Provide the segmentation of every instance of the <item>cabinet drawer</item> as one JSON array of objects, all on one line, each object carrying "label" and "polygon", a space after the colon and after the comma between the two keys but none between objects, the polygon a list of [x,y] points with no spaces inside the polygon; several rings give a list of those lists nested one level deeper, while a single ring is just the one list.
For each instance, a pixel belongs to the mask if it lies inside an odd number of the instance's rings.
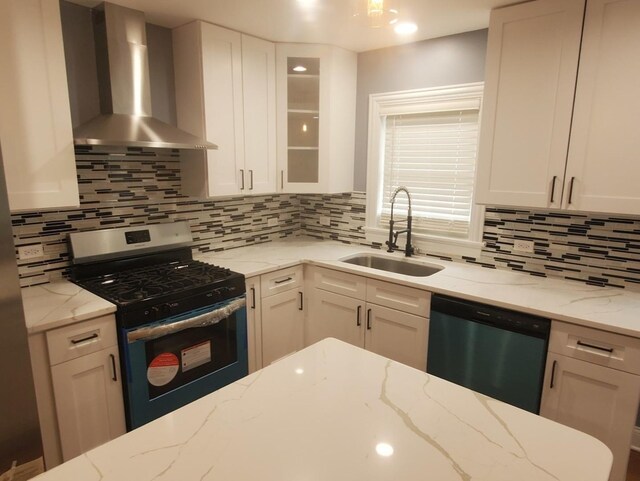
[{"label": "cabinet drawer", "polygon": [[553,320],[549,344],[549,351],[559,354],[628,372],[640,375],[640,340],[626,336]]},{"label": "cabinet drawer", "polygon": [[364,300],[366,295],[366,278],[356,275],[334,270],[321,268],[314,268],[312,272],[313,286],[320,289],[331,292],[359,299]]},{"label": "cabinet drawer", "polygon": [[105,316],[94,319],[67,326],[49,331],[46,334],[50,362],[52,366],[67,361],[117,345],[117,336],[114,316]]},{"label": "cabinet drawer", "polygon": [[395,309],[412,314],[424,317],[429,317],[430,307],[430,293],[422,290],[386,282],[368,279],[366,286],[366,300],[371,303]]},{"label": "cabinet drawer", "polygon": [[294,267],[280,270],[267,274],[261,275],[261,296],[264,298],[296,288],[301,288],[303,283],[303,266],[299,265]]}]

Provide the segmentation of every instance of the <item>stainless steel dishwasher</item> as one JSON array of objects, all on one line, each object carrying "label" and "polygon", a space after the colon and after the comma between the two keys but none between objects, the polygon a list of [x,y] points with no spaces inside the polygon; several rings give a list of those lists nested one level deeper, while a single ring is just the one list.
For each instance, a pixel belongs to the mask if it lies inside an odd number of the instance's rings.
[{"label": "stainless steel dishwasher", "polygon": [[455,383],[534,413],[539,412],[551,320],[505,309],[439,295],[432,296],[427,363],[427,372]]}]

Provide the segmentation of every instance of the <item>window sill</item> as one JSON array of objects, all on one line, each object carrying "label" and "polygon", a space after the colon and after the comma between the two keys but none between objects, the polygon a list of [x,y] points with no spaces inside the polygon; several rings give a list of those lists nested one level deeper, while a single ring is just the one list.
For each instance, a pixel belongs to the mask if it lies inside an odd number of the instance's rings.
[{"label": "window sill", "polygon": [[[459,239],[454,239],[422,234],[412,234],[412,244],[422,253],[450,256],[465,256],[478,258],[481,254],[484,243],[479,241],[474,241]],[[374,242],[381,243],[384,247],[388,237],[388,230],[379,228],[369,227],[365,227],[366,238],[368,242]],[[398,244],[402,249],[403,245],[404,235],[401,235]]]}]

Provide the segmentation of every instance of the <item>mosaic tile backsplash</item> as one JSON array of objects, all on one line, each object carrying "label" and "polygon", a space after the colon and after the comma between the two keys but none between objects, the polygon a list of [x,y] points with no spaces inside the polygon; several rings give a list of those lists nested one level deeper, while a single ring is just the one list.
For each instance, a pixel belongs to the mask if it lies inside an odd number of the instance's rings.
[{"label": "mosaic tile backsplash", "polygon": [[[504,268],[539,276],[557,277],[584,282],[593,285],[625,288],[640,291],[640,218],[577,214],[493,208],[487,208],[483,233],[484,248],[480,257],[448,257],[428,252],[422,255],[454,261],[476,264],[488,268]],[[300,196],[301,222],[304,233],[317,238],[332,239],[345,242],[367,245],[364,232],[366,200],[366,194],[359,192],[334,195],[310,195]],[[514,252],[514,241],[520,239],[534,241],[534,253]],[[322,217],[329,217],[330,227],[322,225],[320,221]]]},{"label": "mosaic tile backsplash", "polygon": [[[300,212],[298,199],[291,195],[271,195],[227,198],[213,201],[181,196],[180,159],[177,151],[161,150],[124,149],[107,151],[85,149],[76,151],[77,166],[81,203],[80,207],[55,211],[12,214],[13,235],[16,246],[38,243],[43,243],[45,256],[36,260],[18,261],[19,272],[22,286],[42,284],[62,276],[70,264],[67,243],[68,232],[186,220],[190,223],[195,242],[194,251],[216,251],[284,238],[300,232]],[[269,227],[266,222],[273,217],[279,218],[277,227]]]},{"label": "mosaic tile backsplash", "polygon": [[[12,216],[15,246],[40,243],[44,245],[45,258],[18,262],[22,286],[41,284],[62,276],[69,265],[67,234],[74,231],[186,220],[190,223],[195,241],[194,251],[224,250],[255,243],[267,242],[295,235],[304,235],[369,246],[364,234],[366,194],[361,192],[327,195],[314,194],[296,195],[283,194],[204,200],[181,195],[180,160],[178,151],[164,150],[123,149],[117,150],[81,149],[76,152],[81,201],[81,207],[56,211],[21,213]],[[559,277],[591,284],[640,290],[640,218],[487,208],[483,237],[486,245],[479,257],[444,257],[430,251],[423,255],[493,268],[511,269],[539,276]],[[515,252],[513,246],[516,239],[534,240],[534,253]],[[268,227],[268,218],[279,218],[276,227]]]}]

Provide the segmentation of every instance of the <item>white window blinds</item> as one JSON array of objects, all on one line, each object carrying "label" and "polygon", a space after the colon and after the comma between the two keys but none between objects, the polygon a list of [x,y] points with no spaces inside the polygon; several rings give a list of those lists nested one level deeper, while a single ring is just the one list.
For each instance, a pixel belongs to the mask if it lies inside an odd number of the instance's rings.
[{"label": "white window blinds", "polygon": [[[467,239],[469,235],[478,140],[479,104],[477,108],[426,112],[384,116],[384,168],[382,200],[382,208],[379,227],[387,228],[390,215],[390,199],[397,186],[406,186],[412,195],[413,225],[415,232],[440,236]],[[407,209],[407,198],[402,193],[397,196],[393,215],[400,214],[396,219],[403,218]]]}]

